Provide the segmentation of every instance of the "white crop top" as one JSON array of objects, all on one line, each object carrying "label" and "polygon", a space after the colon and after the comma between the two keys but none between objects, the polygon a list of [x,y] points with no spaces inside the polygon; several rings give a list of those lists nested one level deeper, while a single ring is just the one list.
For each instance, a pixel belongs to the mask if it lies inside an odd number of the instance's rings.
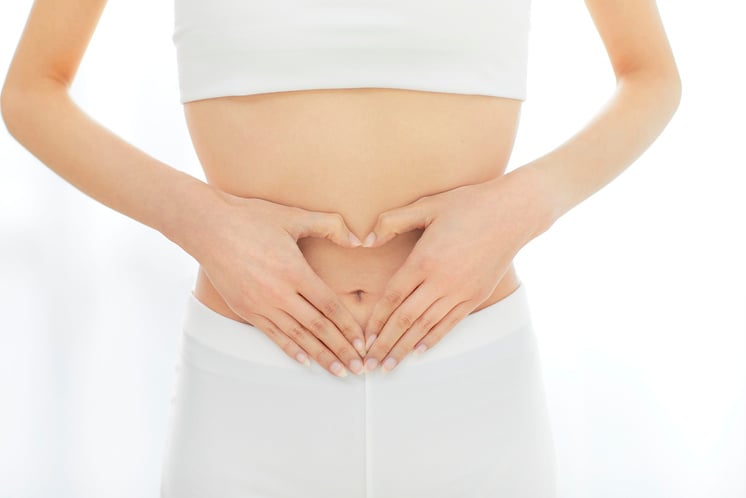
[{"label": "white crop top", "polygon": [[180,98],[182,103],[206,98],[309,89],[378,87],[506,97],[521,100],[526,98],[528,39],[530,24],[530,0],[176,0],[172,40],[176,48]]}]

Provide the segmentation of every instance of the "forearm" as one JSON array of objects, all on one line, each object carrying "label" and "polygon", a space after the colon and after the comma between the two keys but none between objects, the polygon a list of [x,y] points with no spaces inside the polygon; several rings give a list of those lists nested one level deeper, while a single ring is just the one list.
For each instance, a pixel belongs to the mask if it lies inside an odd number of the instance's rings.
[{"label": "forearm", "polygon": [[3,117],[10,134],[37,158],[62,178],[90,197],[111,208],[160,232],[193,255],[195,250],[191,245],[195,242],[185,236],[190,230],[208,216],[219,200],[218,192],[207,184],[148,155],[99,124],[79,108],[69,96],[63,86],[51,82],[38,84],[34,89],[10,90],[3,97]]},{"label": "forearm", "polygon": [[585,127],[557,148],[529,163],[516,169],[529,174],[535,184],[535,197],[540,200],[545,210],[545,229],[560,217],[614,179],[643,153],[661,133],[677,109],[680,97],[680,84],[677,78],[658,76],[641,72],[640,74],[631,73],[619,79],[613,96]]}]

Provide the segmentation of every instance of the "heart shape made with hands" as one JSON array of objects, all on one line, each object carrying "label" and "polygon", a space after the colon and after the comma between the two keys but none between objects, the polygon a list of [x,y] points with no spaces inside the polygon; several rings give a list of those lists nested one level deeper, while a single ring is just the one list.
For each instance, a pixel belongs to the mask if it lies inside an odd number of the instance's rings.
[{"label": "heart shape made with hands", "polygon": [[514,258],[520,249],[551,226],[552,215],[533,176],[519,168],[507,174],[481,183],[462,185],[452,189],[421,197],[410,204],[383,212],[379,216],[375,226],[360,247],[380,247],[398,235],[417,229],[423,230],[405,260],[388,281],[380,299],[375,304],[364,329],[366,368],[369,372],[381,361],[385,371],[390,370],[411,351],[421,352],[433,346],[462,320],[490,296],[507,273]]},{"label": "heart shape made with hands", "polygon": [[[320,269],[334,267],[333,260],[335,255],[326,253],[318,253],[310,248],[313,239],[320,240],[326,240],[346,249],[355,248],[379,248],[389,243],[393,239],[408,232],[418,231],[416,226],[393,233],[398,230],[391,224],[390,211],[379,214],[374,228],[365,236],[363,241],[359,240],[348,226],[341,213],[334,211],[322,211],[326,216],[331,215],[337,218],[337,222],[326,226],[333,226],[333,230],[325,235],[317,230],[315,234],[307,233],[300,234],[297,240],[298,245],[306,261],[317,275],[326,274]],[[407,256],[412,250],[420,234],[407,241],[403,241],[402,251],[381,253],[381,257],[392,257],[397,260]],[[367,313],[358,306],[354,311],[340,302],[351,315],[365,315],[370,318],[375,307],[370,308]],[[354,288],[355,283],[348,280],[341,285],[348,288]],[[322,279],[326,285],[332,287],[331,278]],[[333,287],[341,287],[339,282],[335,276]],[[367,323],[367,318],[365,323],[358,321],[364,328]],[[372,344],[372,339],[368,338],[368,345]],[[392,266],[384,262],[384,266],[389,267]],[[366,353],[358,348],[361,354]],[[381,235],[376,238],[377,232]]]}]

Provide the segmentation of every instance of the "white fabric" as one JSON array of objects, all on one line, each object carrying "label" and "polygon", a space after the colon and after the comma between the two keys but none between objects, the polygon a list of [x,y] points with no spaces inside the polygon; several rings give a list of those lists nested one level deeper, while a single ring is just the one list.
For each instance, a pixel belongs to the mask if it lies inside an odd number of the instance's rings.
[{"label": "white fabric", "polygon": [[222,0],[175,0],[173,42],[176,48],[181,102],[223,96],[310,89],[376,87],[497,96],[525,100],[530,19],[530,0],[381,0],[358,2],[335,0],[274,0],[270,1]]},{"label": "white fabric", "polygon": [[168,439],[162,467],[161,498],[554,498],[555,494],[555,453],[534,332],[530,318],[524,284],[496,303],[466,317],[429,351],[419,356],[408,355],[393,371],[336,377],[314,362],[307,368],[289,357],[258,329],[213,312],[190,294],[186,309]]}]

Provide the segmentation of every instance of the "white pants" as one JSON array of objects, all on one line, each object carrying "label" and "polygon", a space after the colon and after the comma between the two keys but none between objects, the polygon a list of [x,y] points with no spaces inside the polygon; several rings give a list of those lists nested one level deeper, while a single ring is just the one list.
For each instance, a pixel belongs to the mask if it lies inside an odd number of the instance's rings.
[{"label": "white pants", "polygon": [[258,329],[213,312],[190,293],[186,307],[169,432],[162,470],[161,498],[546,498],[555,497],[555,456],[535,338],[524,283],[516,291],[494,304],[465,317],[440,342],[420,356],[408,355],[393,371],[336,377],[314,362],[307,368],[288,356]]}]

